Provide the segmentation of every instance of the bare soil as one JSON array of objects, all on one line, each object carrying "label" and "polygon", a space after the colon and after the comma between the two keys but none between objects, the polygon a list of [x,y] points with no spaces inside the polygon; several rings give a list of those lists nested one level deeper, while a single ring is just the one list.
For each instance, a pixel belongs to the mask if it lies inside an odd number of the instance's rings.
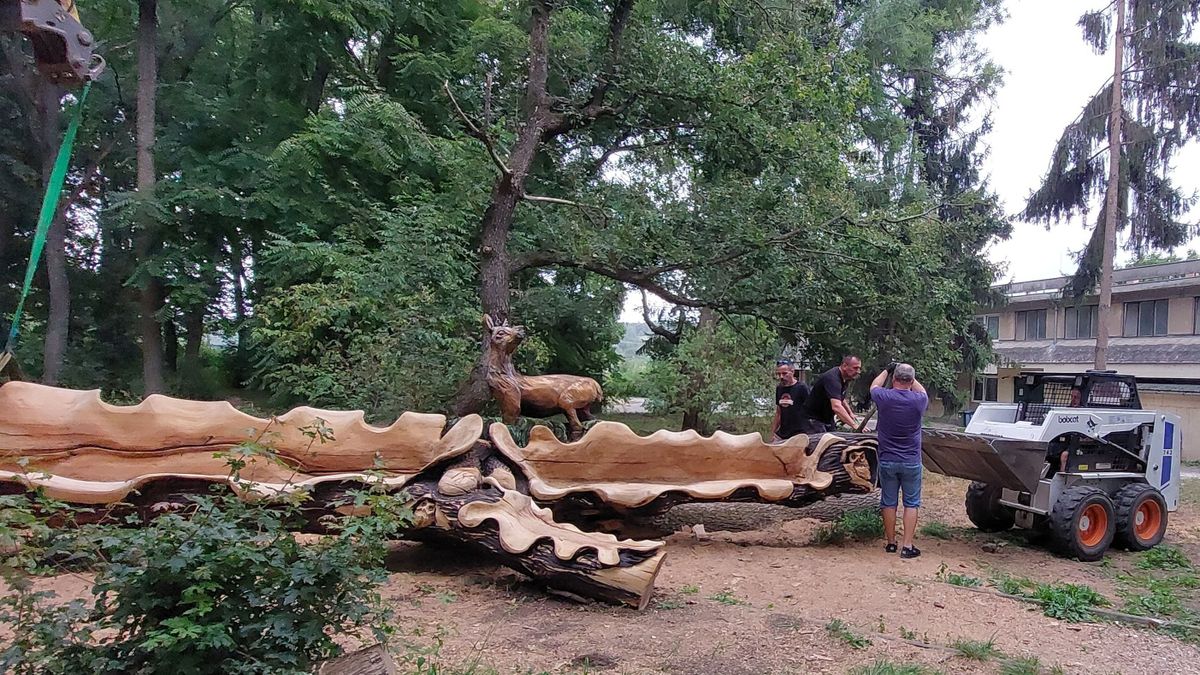
[{"label": "bare soil", "polygon": [[[650,608],[642,612],[594,603],[584,604],[550,595],[516,573],[481,559],[471,551],[413,543],[397,543],[388,564],[393,573],[383,592],[397,609],[403,633],[393,653],[407,664],[401,671],[445,675],[505,673],[665,673],[672,674],[845,673],[880,660],[917,665],[945,673],[1000,673],[1002,660],[977,661],[964,657],[950,646],[960,640],[989,641],[1008,657],[1037,657],[1045,673],[1057,666],[1067,673],[1200,673],[1200,647],[1158,631],[1110,622],[1073,624],[1046,617],[1036,605],[970,591],[941,581],[950,571],[987,580],[1003,574],[1090,585],[1120,606],[1118,572],[1133,568],[1134,554],[1115,551],[1103,563],[1086,564],[1060,558],[1015,533],[987,536],[971,528],[962,509],[965,482],[927,474],[922,522],[940,521],[950,527],[950,540],[917,536],[923,555],[912,561],[884,553],[881,541],[819,546],[812,540],[828,510],[801,510],[738,504],[688,505],[653,523],[676,530],[698,522],[705,524],[706,537],[683,531],[668,536],[668,554]],[[1172,518],[1167,540],[1200,562],[1200,480],[1185,481],[1186,502]],[[88,578],[66,575],[38,582],[66,597],[80,597],[87,592]],[[830,633],[825,626],[837,618],[863,643],[857,648]]]},{"label": "bare soil", "polygon": [[[393,598],[415,645],[441,644],[435,660],[446,672],[509,673],[844,673],[879,660],[919,665],[947,673],[999,673],[1001,659],[982,662],[966,658],[948,646],[959,640],[993,641],[1009,657],[1035,656],[1046,670],[1058,665],[1066,673],[1200,673],[1200,648],[1160,632],[1108,622],[1073,624],[1046,617],[1036,605],[969,591],[940,581],[947,571],[988,579],[1000,574],[1089,585],[1119,604],[1116,572],[1132,566],[1133,554],[1113,551],[1107,563],[1086,564],[1057,557],[1015,533],[992,537],[971,529],[962,508],[965,482],[929,475],[922,521],[937,520],[951,527],[950,541],[917,536],[923,555],[914,561],[883,553],[881,540],[837,546],[813,544],[813,534],[822,523],[810,518],[789,518],[787,509],[747,505],[692,505],[686,513],[702,522],[705,508],[716,510],[716,520],[737,533],[718,530],[706,523],[707,540],[685,532],[668,536],[668,554],[651,607],[644,612],[555,598],[524,582],[520,576],[457,551],[418,545],[399,546],[391,563],[395,572],[384,593]],[[1167,540],[1200,561],[1200,516],[1193,502],[1174,514]],[[856,635],[871,641],[857,650],[825,629],[832,619],[840,619]],[[1187,481],[1197,497],[1200,502],[1200,481]],[[736,522],[739,507],[746,522]]]}]

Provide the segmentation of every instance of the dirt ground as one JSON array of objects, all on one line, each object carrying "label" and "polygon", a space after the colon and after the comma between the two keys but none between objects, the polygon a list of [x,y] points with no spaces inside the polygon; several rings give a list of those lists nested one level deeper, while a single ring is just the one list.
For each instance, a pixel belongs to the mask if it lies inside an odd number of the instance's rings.
[{"label": "dirt ground", "polygon": [[[987,580],[1005,574],[1046,582],[1088,584],[1121,607],[1117,574],[1134,567],[1135,554],[1114,551],[1103,563],[1086,564],[1059,558],[1016,534],[985,535],[971,528],[962,509],[965,482],[927,474],[921,521],[945,523],[950,539],[917,536],[923,555],[914,561],[883,553],[882,540],[838,545],[814,543],[813,536],[822,523],[794,510],[753,504],[685,505],[655,523],[676,529],[702,521],[708,536],[702,539],[689,532],[667,536],[668,554],[649,608],[643,612],[595,603],[583,604],[549,595],[513,571],[481,560],[470,551],[413,543],[397,543],[389,562],[392,575],[382,592],[396,609],[404,632],[393,653],[405,663],[400,672],[428,675],[571,673],[687,674],[844,673],[881,661],[928,670],[873,672],[1030,673],[1035,670],[1005,670],[1002,659],[971,660],[951,647],[957,640],[990,641],[1007,657],[1036,657],[1041,673],[1200,673],[1200,646],[1154,630],[1115,623],[1068,623],[1046,617],[1036,605],[961,588],[941,581],[951,572]],[[1185,480],[1185,503],[1173,517],[1166,540],[1200,563],[1200,480]],[[38,582],[66,598],[86,595],[88,579],[65,575]],[[860,640],[857,649],[826,629],[836,619]]]},{"label": "dirt ground", "polygon": [[[1200,673],[1200,647],[1153,630],[1107,622],[1074,624],[1048,618],[1035,605],[963,589],[938,580],[949,571],[988,579],[1001,574],[1086,584],[1118,602],[1117,571],[1130,566],[1132,553],[1113,552],[1106,563],[1086,564],[1059,558],[1013,534],[990,536],[971,530],[962,508],[965,482],[928,475],[922,520],[942,522],[951,527],[951,539],[917,538],[924,555],[912,561],[885,554],[879,541],[819,546],[811,540],[818,521],[789,518],[787,509],[745,505],[747,531],[716,531],[706,523],[709,539],[678,533],[668,537],[668,555],[650,608],[642,612],[596,604],[582,605],[547,595],[503,568],[465,560],[461,552],[413,544],[399,547],[392,559],[393,576],[384,593],[394,600],[415,645],[441,645],[433,659],[444,673],[844,673],[880,660],[949,673],[1000,673],[1002,660],[969,660],[948,646],[959,640],[992,641],[1008,657],[1036,657],[1046,673],[1056,666],[1066,673]],[[1200,481],[1186,481],[1191,499],[1172,521],[1167,540],[1200,561]],[[825,629],[836,618],[853,633],[871,644],[855,649]],[[735,505],[712,505],[724,526],[737,528]],[[687,520],[704,520],[705,507],[690,505]]]}]

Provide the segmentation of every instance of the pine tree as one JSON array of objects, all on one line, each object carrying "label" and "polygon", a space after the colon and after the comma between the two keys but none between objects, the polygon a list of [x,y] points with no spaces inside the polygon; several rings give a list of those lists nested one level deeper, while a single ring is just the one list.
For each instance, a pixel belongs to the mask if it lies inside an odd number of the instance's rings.
[{"label": "pine tree", "polygon": [[[1111,272],[1117,232],[1127,232],[1125,246],[1139,256],[1156,249],[1171,249],[1184,243],[1195,227],[1180,220],[1192,202],[1174,185],[1167,174],[1174,153],[1200,130],[1200,46],[1188,39],[1200,13],[1200,2],[1193,0],[1117,0],[1105,8],[1084,14],[1079,21],[1085,39],[1099,54],[1114,49],[1114,75],[1088,102],[1075,121],[1065,128],[1053,152],[1050,168],[1040,187],[1030,196],[1023,214],[1027,219],[1052,223],[1077,215],[1088,216],[1093,199],[1105,195],[1091,239],[1078,258],[1079,266],[1064,294],[1078,299],[1100,285],[1098,324],[1107,327],[1111,301]],[[1095,367],[1106,368],[1107,331],[1098,331]]]}]

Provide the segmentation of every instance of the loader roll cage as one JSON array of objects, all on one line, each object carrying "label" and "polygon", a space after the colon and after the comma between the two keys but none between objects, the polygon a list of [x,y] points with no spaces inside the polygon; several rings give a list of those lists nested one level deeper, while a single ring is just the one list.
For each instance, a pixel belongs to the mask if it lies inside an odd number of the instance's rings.
[{"label": "loader roll cage", "polygon": [[1100,371],[1090,370],[1082,374],[1022,373],[1015,383],[1014,400],[1018,405],[1016,419],[1040,426],[1050,409],[1072,406],[1072,389],[1080,390],[1079,401],[1074,407],[1093,408],[1141,409],[1135,378],[1130,375],[1120,375],[1113,371]]}]

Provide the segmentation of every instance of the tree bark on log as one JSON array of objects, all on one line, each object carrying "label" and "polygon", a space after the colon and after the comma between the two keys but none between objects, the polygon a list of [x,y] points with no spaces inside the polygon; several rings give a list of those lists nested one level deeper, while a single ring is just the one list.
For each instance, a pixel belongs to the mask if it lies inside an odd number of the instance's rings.
[{"label": "tree bark on log", "polygon": [[398,675],[399,672],[391,656],[383,645],[376,644],[370,647],[323,662],[314,671],[314,675]]}]

